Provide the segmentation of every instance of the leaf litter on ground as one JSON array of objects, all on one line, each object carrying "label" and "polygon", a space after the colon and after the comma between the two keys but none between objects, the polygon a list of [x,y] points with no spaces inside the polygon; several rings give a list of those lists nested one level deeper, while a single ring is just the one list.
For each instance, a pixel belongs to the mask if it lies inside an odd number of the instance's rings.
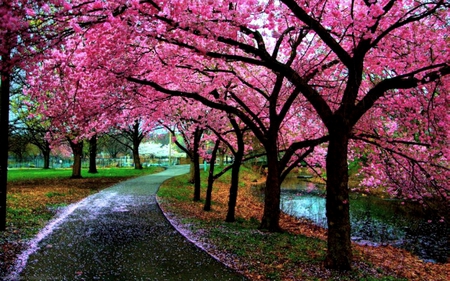
[{"label": "leaf litter on ground", "polygon": [[[280,225],[285,232],[281,234],[264,232],[257,229],[263,210],[263,203],[253,187],[255,180],[250,173],[242,173],[241,182],[236,210],[236,223],[224,223],[227,211],[229,184],[225,182],[217,181],[214,185],[212,211],[207,212],[203,211],[203,202],[193,202],[184,198],[180,200],[170,196],[170,190],[186,193],[186,188],[190,197],[193,193],[193,185],[182,183],[187,181],[182,175],[173,186],[170,179],[161,187],[158,199],[161,207],[175,226],[180,231],[192,241],[232,268],[244,274],[251,280],[424,280],[447,281],[450,274],[450,263],[440,264],[425,262],[407,251],[389,246],[382,246],[376,247],[353,244],[354,254],[353,270],[349,272],[339,272],[326,269],[323,265],[323,260],[326,250],[327,231],[305,219],[300,219],[281,213]],[[296,240],[303,241],[312,247],[295,245]]]}]

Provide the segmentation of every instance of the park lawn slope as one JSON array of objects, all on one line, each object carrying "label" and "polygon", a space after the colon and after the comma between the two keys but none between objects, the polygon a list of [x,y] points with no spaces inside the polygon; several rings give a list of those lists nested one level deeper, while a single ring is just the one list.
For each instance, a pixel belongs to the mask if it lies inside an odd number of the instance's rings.
[{"label": "park lawn slope", "polygon": [[[242,169],[241,174],[240,186],[236,212],[236,223],[224,223],[227,209],[229,174],[219,180],[214,184],[212,211],[207,212],[203,211],[203,202],[193,202],[193,185],[188,182],[188,176],[184,175],[170,179],[163,184],[158,193],[158,202],[166,215],[175,227],[189,239],[232,268],[244,274],[251,280],[415,280],[447,280],[450,273],[449,264],[432,264],[423,262],[406,251],[390,247],[374,247],[353,245],[355,258],[352,272],[338,272],[325,269],[322,262],[326,253],[326,230],[312,224],[308,221],[296,219],[283,213],[280,223],[285,232],[281,233],[262,232],[257,229],[263,208],[261,200],[252,187],[265,180],[249,169]],[[202,197],[204,197],[207,172],[202,174]]]}]

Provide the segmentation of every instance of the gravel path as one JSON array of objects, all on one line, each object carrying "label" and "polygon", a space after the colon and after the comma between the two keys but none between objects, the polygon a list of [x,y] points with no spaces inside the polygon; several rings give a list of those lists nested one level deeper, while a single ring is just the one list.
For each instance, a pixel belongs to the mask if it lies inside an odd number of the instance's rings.
[{"label": "gravel path", "polygon": [[196,280],[246,280],[245,278],[229,269],[189,242],[172,227],[156,204],[155,194],[162,182],[171,177],[186,173],[189,168],[185,166],[175,166],[163,172],[126,181],[91,196],[74,205],[70,206],[43,229],[30,244],[28,250],[21,255],[15,270],[6,280]]}]

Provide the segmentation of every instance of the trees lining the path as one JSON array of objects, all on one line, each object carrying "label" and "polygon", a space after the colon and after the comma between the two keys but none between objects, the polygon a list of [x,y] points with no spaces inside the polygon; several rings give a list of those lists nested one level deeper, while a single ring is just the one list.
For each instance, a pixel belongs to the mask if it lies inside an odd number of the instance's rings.
[{"label": "trees lining the path", "polygon": [[[209,71],[205,78],[217,79],[216,86],[193,90],[183,79],[173,77],[170,82],[145,71],[135,70],[129,72],[129,81],[147,85],[167,94],[194,98],[209,106],[228,111],[246,120],[235,108],[227,108],[225,97],[233,97],[235,89],[231,90],[228,81],[218,75],[210,78],[212,72],[234,74],[239,64],[249,68],[262,67],[272,74],[273,87],[267,101],[275,101],[279,94],[278,85],[290,85],[292,90],[286,99],[287,110],[292,106],[294,100],[303,99],[326,129],[328,143],[326,160],[327,182],[328,253],[326,260],[326,267],[344,269],[350,268],[352,259],[350,239],[348,174],[349,146],[361,142],[385,148],[386,156],[403,156],[406,162],[397,160],[388,162],[401,171],[409,162],[408,173],[410,179],[406,189],[415,189],[418,182],[448,199],[448,155],[438,154],[445,138],[428,114],[416,115],[412,121],[427,124],[423,133],[413,126],[407,126],[409,134],[393,134],[394,141],[376,134],[367,134],[374,127],[383,127],[387,117],[392,120],[401,120],[408,115],[398,116],[391,106],[400,96],[404,99],[414,92],[428,100],[427,112],[440,107],[448,108],[440,97],[448,90],[448,75],[450,71],[448,52],[448,40],[445,35],[448,31],[449,6],[445,1],[434,1],[425,3],[409,1],[399,3],[394,1],[358,2],[329,1],[320,5],[311,1],[286,1],[262,3],[238,0],[233,8],[218,4],[210,8],[198,6],[194,3],[189,6],[154,5],[154,13],[134,10],[144,27],[162,32],[145,33],[172,53],[177,53],[179,59],[167,56],[171,63],[164,61],[159,67],[167,70],[173,66],[193,69],[196,79],[204,71]],[[265,199],[277,197],[279,183],[278,153],[274,151],[275,146],[264,145],[264,141],[277,143],[277,130],[260,138],[266,149],[269,168]],[[278,202],[274,200],[265,205],[262,227],[276,231]],[[269,105],[270,121],[276,124],[282,121],[276,118],[286,112],[277,101]],[[426,162],[408,154],[419,148],[425,151]],[[412,99],[404,100],[412,111],[425,111]],[[185,58],[191,56],[198,56],[210,62],[201,65]],[[408,152],[401,155],[400,151],[388,147],[395,144],[403,144]],[[250,108],[251,101],[240,99],[235,102],[243,108]],[[155,48],[154,56],[162,57],[163,48]],[[379,119],[368,119],[377,110]],[[262,18],[267,19],[264,23],[257,23]],[[240,82],[254,87],[255,83],[246,83]],[[268,130],[278,127],[271,125]]]},{"label": "trees lining the path", "polygon": [[[69,40],[65,48],[74,50],[77,74],[89,72],[90,90],[84,97],[107,97],[118,90],[130,93],[136,87],[138,97],[154,101],[170,96],[193,99],[207,106],[230,114],[245,124],[265,148],[268,161],[268,173],[265,191],[265,205],[261,228],[278,232],[280,184],[289,168],[302,161],[325,163],[327,179],[328,252],[325,263],[328,268],[349,269],[352,261],[349,214],[348,163],[352,158],[368,157],[372,160],[363,171],[382,171],[378,174],[368,173],[365,181],[373,185],[390,183],[390,191],[397,196],[410,196],[416,200],[436,196],[449,200],[448,134],[445,129],[449,119],[448,100],[450,65],[448,37],[449,25],[449,4],[445,1],[298,1],[286,0],[262,2],[254,0],[228,2],[214,1],[206,5],[200,1],[133,1],[121,3],[85,2],[80,0],[72,3],[69,16],[83,15],[69,23],[79,38],[76,47]],[[82,45],[83,53],[77,52]]]}]

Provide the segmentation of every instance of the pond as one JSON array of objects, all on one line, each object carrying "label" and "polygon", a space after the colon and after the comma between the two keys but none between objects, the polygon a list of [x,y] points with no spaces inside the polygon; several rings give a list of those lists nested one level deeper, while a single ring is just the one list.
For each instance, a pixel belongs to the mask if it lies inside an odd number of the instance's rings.
[{"label": "pond", "polygon": [[[401,200],[386,199],[358,194],[351,194],[350,205],[350,216],[352,231],[352,240],[360,244],[377,246],[389,244],[412,252],[425,261],[434,262],[447,262],[449,258],[450,246],[450,228],[448,222],[435,217],[413,204],[402,204]],[[289,179],[282,185],[281,208],[284,212],[296,217],[309,219],[316,224],[326,228],[327,222],[323,189],[310,182]]]}]

